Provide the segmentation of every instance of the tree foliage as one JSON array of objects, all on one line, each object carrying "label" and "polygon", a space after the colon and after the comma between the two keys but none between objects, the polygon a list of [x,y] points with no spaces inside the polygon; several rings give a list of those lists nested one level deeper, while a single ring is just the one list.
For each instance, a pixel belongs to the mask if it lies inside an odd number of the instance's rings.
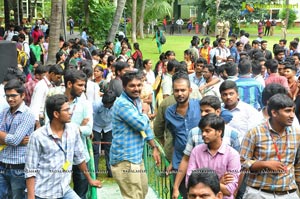
[{"label": "tree foliage", "polygon": [[[288,28],[292,27],[294,23],[294,22],[296,19],[297,18],[295,10],[291,9],[289,9],[289,15],[288,24]],[[282,9],[279,14],[279,18],[282,20],[285,20],[286,18],[287,13],[287,9]]]},{"label": "tree foliage", "polygon": [[[114,12],[115,12],[115,8],[112,3],[108,0],[103,0],[95,1],[97,0],[92,0],[90,1],[89,2],[89,21],[88,25],[84,20],[83,24],[88,27],[88,34],[98,41],[102,41],[106,38],[109,33],[109,30],[112,24]],[[84,4],[83,0],[80,1],[76,0],[70,0],[68,6],[68,16],[72,16],[72,17],[78,25],[79,20],[83,20],[85,15],[84,10]]]}]

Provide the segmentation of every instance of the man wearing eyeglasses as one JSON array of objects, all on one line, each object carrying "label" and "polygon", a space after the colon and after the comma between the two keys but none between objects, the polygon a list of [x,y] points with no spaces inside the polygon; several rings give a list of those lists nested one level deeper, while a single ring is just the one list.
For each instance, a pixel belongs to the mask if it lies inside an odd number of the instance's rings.
[{"label": "man wearing eyeglasses", "polygon": [[25,198],[24,190],[26,186],[24,174],[25,158],[28,140],[29,140],[29,135],[34,131],[35,119],[33,114],[23,101],[25,96],[25,88],[19,80],[15,79],[8,81],[4,88],[6,99],[9,105],[9,107],[0,112],[0,155],[0,198],[8,198],[21,199]]}]

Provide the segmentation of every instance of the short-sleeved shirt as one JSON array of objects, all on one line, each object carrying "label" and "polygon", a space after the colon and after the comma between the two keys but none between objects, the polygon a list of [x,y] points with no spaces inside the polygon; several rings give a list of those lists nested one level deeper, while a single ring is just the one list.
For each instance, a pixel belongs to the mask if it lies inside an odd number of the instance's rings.
[{"label": "short-sleeved shirt", "polygon": [[[83,143],[80,137],[80,133],[77,126],[71,123],[65,124],[65,128],[61,139],[55,134],[52,132],[49,122],[47,125],[40,128],[31,135],[26,155],[25,174],[25,178],[35,177],[35,195],[42,198],[62,198],[66,192],[70,189],[71,176],[72,172],[72,164],[77,165],[81,163],[85,160]],[[67,159],[70,163],[65,172],[64,172],[62,168]]]}]

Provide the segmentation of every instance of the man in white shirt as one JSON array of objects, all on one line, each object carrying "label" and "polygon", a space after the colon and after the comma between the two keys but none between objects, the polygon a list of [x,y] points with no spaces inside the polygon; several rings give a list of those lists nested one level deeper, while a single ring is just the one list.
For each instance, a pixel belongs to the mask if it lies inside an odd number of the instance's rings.
[{"label": "man in white shirt", "polygon": [[184,22],[181,18],[180,16],[177,21],[176,22],[176,23],[178,27],[178,32],[180,35],[182,31],[182,27],[184,24]]},{"label": "man in white shirt", "polygon": [[36,129],[42,126],[44,122],[45,116],[44,114],[45,110],[45,103],[46,99],[49,89],[53,87],[61,80],[61,76],[63,75],[63,70],[60,65],[52,65],[49,70],[47,74],[43,77],[43,79],[38,82],[35,87],[32,96],[30,108],[34,114],[36,122]]},{"label": "man in white shirt", "polygon": [[226,43],[226,39],[221,37],[220,39],[219,37],[218,44],[218,48],[217,46],[215,54],[216,58],[216,66],[218,67],[225,64],[227,61],[227,57],[231,55],[230,52],[230,51],[225,45]]},{"label": "man in white shirt", "polygon": [[223,82],[220,86],[220,92],[222,100],[224,104],[224,108],[228,109],[233,115],[233,117],[231,121],[228,125],[238,130],[239,132],[239,136],[240,142],[241,142],[245,134],[250,130],[260,124],[264,121],[262,115],[254,108],[250,105],[244,102],[239,99],[238,90],[236,83],[233,81],[228,80]]}]

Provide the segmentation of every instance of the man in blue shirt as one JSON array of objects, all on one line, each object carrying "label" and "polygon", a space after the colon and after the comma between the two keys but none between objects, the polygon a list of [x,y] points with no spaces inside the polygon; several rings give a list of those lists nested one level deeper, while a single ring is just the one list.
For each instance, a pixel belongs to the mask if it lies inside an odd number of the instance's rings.
[{"label": "man in blue shirt", "polygon": [[241,60],[241,61],[238,66],[239,70],[239,78],[235,81],[238,88],[238,91],[240,99],[244,102],[254,107],[255,109],[260,110],[262,107],[262,96],[263,86],[262,84],[251,77],[251,71],[252,65],[250,61],[248,60]]},{"label": "man in blue shirt", "polygon": [[[166,125],[174,137],[172,162],[169,167],[167,171],[174,170],[178,170],[179,164],[183,156],[183,152],[186,145],[187,141],[188,134],[191,129],[197,126],[199,122],[201,117],[199,100],[189,99],[189,96],[192,90],[190,86],[189,78],[187,73],[181,71],[174,74],[172,78],[173,85],[173,89],[174,97],[177,103],[168,107],[165,113]],[[186,197],[187,190],[186,189],[183,181],[179,188],[179,190],[182,196]]]},{"label": "man in blue shirt", "polygon": [[14,79],[7,82],[4,87],[6,99],[10,107],[4,109],[0,114],[0,147],[1,145],[0,154],[0,198],[7,199],[5,198],[24,199],[25,197],[25,191],[26,185],[24,172],[26,151],[28,141],[28,137],[34,130],[35,121],[33,113],[30,110],[25,104],[24,100],[25,96],[25,88],[19,80]]},{"label": "man in blue shirt", "polygon": [[94,101],[93,106],[93,117],[94,121],[93,128],[93,141],[100,142],[100,141],[105,143],[101,143],[101,146],[99,150],[99,145],[100,144],[93,144],[94,158],[95,168],[97,174],[98,174],[98,170],[100,155],[99,151],[103,149],[105,153],[105,157],[107,173],[108,177],[112,177],[111,169],[110,167],[109,160],[109,156],[112,138],[112,108],[113,104],[116,99],[116,97],[113,91],[109,90],[109,91],[105,92],[101,100]]},{"label": "man in blue shirt", "polygon": [[112,133],[113,137],[110,152],[110,161],[112,173],[120,189],[123,198],[130,198],[134,199],[141,198],[145,198],[148,190],[148,182],[142,158],[143,148],[146,140],[150,144],[153,149],[153,156],[158,166],[160,163],[160,158],[158,150],[153,140],[154,137],[147,114],[149,110],[148,106],[142,106],[140,98],[143,83],[142,82],[142,74],[134,71],[126,72],[121,78],[124,90],[119,98],[116,100],[112,109]]}]

